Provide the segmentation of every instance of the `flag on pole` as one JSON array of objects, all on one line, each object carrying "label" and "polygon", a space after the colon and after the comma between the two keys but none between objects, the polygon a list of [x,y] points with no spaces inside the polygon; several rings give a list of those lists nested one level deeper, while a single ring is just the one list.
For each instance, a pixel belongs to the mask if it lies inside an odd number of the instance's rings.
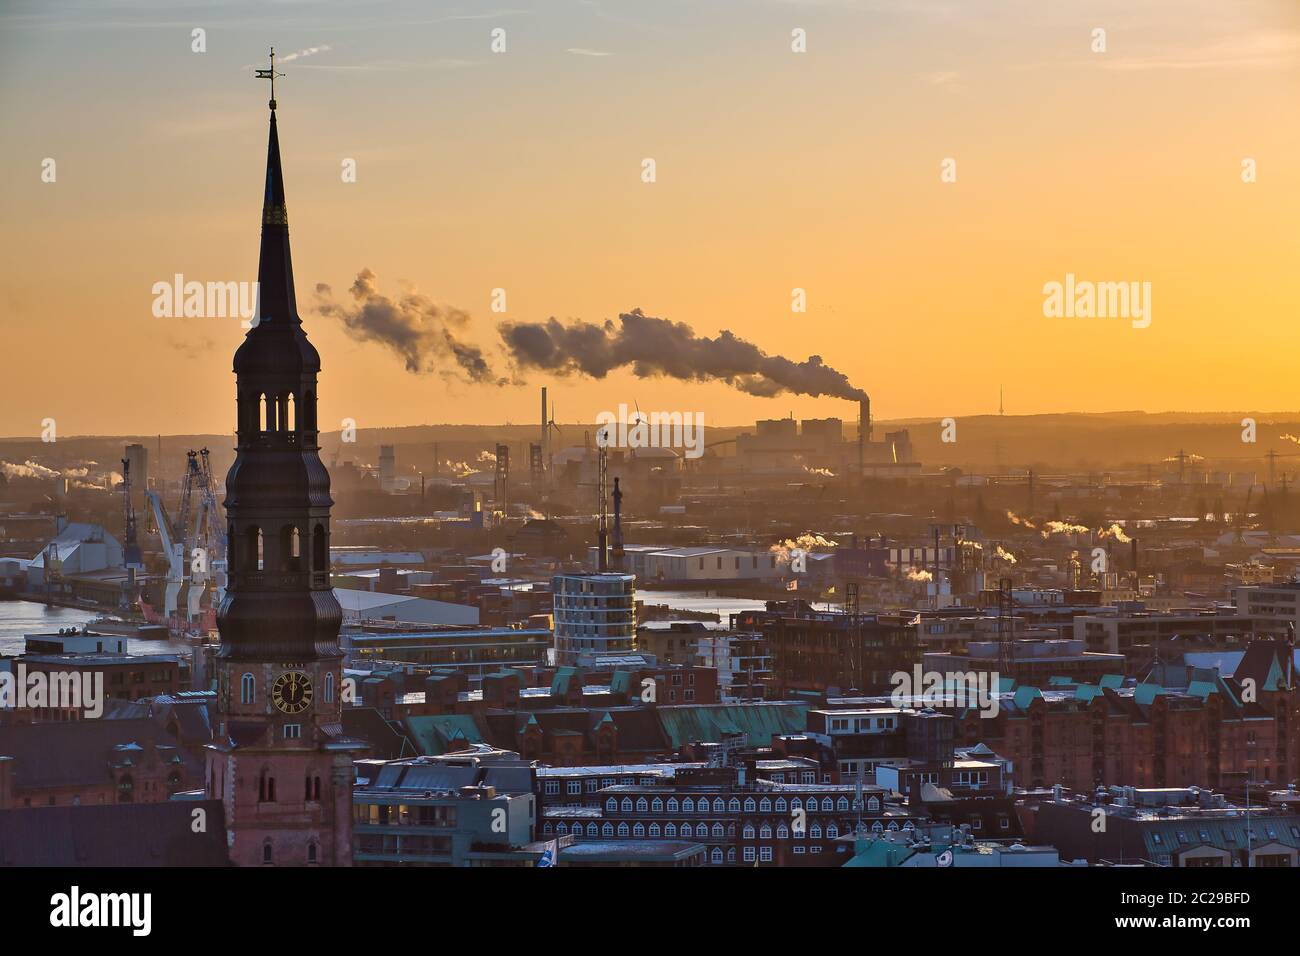
[{"label": "flag on pole", "polygon": [[558,860],[558,840],[552,840],[547,845],[541,857],[536,864],[537,867],[553,867],[557,866]]}]

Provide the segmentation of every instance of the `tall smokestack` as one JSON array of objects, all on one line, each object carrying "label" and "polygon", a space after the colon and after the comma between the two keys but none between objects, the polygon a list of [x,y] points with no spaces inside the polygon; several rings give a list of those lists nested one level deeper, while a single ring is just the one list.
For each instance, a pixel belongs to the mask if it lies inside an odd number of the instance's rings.
[{"label": "tall smokestack", "polygon": [[858,468],[860,476],[865,474],[865,446],[871,437],[870,397],[865,397],[859,401],[860,408],[858,434]]},{"label": "tall smokestack", "polygon": [[546,386],[541,386],[541,416],[540,420],[541,430],[541,443],[542,465],[543,469],[547,468],[549,441],[548,414],[548,391]]},{"label": "tall smokestack", "polygon": [[1139,546],[1138,539],[1135,537],[1131,539],[1131,544],[1132,566],[1135,579],[1135,585],[1136,587],[1139,571]]}]

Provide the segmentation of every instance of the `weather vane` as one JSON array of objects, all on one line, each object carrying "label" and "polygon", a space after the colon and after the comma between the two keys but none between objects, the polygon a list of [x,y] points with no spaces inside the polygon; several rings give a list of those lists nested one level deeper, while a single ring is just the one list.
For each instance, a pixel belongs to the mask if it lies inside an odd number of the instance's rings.
[{"label": "weather vane", "polygon": [[269,79],[271,84],[270,89],[269,109],[276,110],[276,103],[274,89],[274,81],[277,76],[282,76],[285,74],[276,72],[275,67],[275,58],[274,47],[270,47],[270,69],[257,69],[255,73],[255,78],[265,79]]}]

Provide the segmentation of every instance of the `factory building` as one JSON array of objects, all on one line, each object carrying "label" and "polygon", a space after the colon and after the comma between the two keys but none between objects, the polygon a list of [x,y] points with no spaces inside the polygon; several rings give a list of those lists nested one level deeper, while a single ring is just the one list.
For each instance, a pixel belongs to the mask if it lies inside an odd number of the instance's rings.
[{"label": "factory building", "polygon": [[869,477],[895,477],[920,474],[920,463],[914,460],[909,430],[903,429],[886,433],[882,442],[873,439],[869,398],[860,401],[857,435],[851,440],[845,440],[843,420],[838,418],[797,420],[792,418],[756,421],[754,432],[739,435],[736,440],[737,461],[744,471],[750,473],[800,473],[829,478],[850,472]]},{"label": "factory building", "polygon": [[719,581],[775,580],[787,574],[787,567],[779,561],[776,552],[708,546],[701,547],[671,548],[644,555],[645,578],[660,583],[697,583]]}]

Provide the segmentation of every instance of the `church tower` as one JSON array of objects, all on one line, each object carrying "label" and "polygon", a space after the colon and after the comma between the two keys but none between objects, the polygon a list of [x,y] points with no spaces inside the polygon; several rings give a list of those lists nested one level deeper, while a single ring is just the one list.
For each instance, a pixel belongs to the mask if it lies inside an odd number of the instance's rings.
[{"label": "church tower", "polygon": [[258,70],[258,77],[271,79],[269,137],[258,278],[257,314],[233,360],[237,384],[237,455],[227,475],[225,506],[228,522],[228,587],[218,613],[217,702],[206,773],[208,798],[223,800],[230,858],[238,865],[351,865],[352,757],[363,745],[342,735],[340,610],[329,581],[330,480],[319,456],[317,410],[319,354],[308,340],[296,309],[274,96],[274,50],[270,70]]}]

